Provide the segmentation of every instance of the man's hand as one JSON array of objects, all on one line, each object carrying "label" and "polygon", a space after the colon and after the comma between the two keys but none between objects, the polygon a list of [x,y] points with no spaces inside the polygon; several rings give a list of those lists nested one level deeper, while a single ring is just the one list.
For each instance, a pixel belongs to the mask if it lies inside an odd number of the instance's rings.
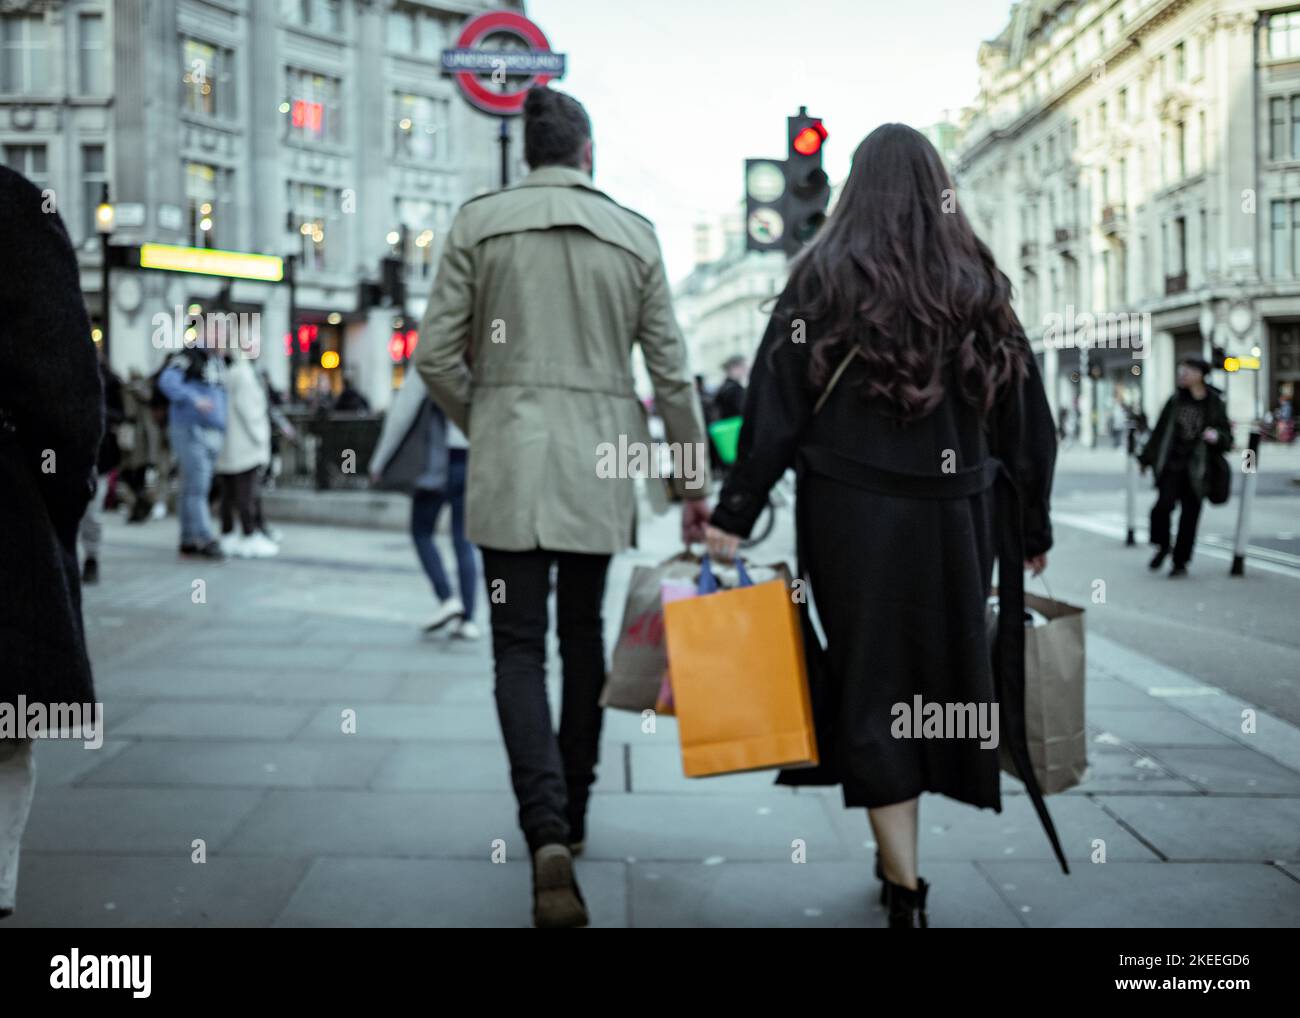
[{"label": "man's hand", "polygon": [[711,556],[722,561],[730,561],[735,557],[738,550],[741,538],[709,525],[706,529],[705,539]]},{"label": "man's hand", "polygon": [[682,535],[683,543],[687,545],[705,540],[705,531],[711,511],[709,503],[707,498],[686,499],[683,504],[682,515]]},{"label": "man's hand", "polygon": [[196,397],[193,402],[195,409],[201,414],[207,415],[213,411],[215,405],[214,401],[206,397]]},{"label": "man's hand", "polygon": [[1219,434],[1215,428],[1209,427],[1203,431],[1202,437],[1207,443],[1216,444],[1218,440]]},{"label": "man's hand", "polygon": [[1043,553],[1025,560],[1024,567],[1031,571],[1031,575],[1036,577],[1042,573],[1046,567],[1047,563],[1047,553]]}]

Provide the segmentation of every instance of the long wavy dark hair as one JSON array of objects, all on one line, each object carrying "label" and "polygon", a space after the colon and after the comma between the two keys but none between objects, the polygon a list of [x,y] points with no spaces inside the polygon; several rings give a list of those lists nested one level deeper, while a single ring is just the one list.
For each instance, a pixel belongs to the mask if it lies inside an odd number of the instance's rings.
[{"label": "long wavy dark hair", "polygon": [[922,134],[903,124],[886,124],[869,133],[856,150],[848,178],[833,212],[815,240],[793,264],[783,303],[787,319],[801,319],[819,334],[810,351],[809,381],[822,389],[854,345],[864,368],[859,383],[861,395],[904,423],[925,416],[936,408],[945,396],[944,375],[950,364],[961,396],[985,415],[1006,385],[1023,377],[1028,350],[1024,331],[1011,306],[1011,285],[956,203],[954,188],[937,150]]}]

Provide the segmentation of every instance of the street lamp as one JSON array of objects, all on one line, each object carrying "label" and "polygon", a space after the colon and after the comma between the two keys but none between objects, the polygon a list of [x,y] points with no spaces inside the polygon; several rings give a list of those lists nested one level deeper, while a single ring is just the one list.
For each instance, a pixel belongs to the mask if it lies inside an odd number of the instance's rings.
[{"label": "street lamp", "polygon": [[105,365],[109,363],[110,343],[110,240],[115,224],[115,208],[111,202],[108,183],[102,185],[101,199],[95,211],[95,228],[100,237],[101,249],[101,351]]}]

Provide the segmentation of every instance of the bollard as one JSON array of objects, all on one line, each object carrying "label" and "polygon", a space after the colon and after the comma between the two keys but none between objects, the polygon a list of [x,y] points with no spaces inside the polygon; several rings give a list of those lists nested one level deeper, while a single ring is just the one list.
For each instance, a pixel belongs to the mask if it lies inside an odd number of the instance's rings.
[{"label": "bollard", "polygon": [[1257,485],[1258,471],[1258,459],[1261,437],[1259,430],[1253,430],[1250,436],[1248,446],[1252,460],[1252,469],[1245,473],[1241,493],[1240,505],[1234,544],[1234,555],[1230,572],[1231,576],[1244,576],[1244,564],[1246,547],[1249,539],[1250,517]]},{"label": "bollard", "polygon": [[1126,464],[1126,546],[1135,546],[1136,515],[1138,468],[1136,453],[1136,429],[1131,423],[1127,430],[1126,447],[1127,451]]}]

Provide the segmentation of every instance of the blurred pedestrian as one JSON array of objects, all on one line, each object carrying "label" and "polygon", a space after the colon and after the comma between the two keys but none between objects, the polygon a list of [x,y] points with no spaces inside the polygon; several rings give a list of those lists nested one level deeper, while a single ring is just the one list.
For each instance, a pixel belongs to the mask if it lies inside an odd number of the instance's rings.
[{"label": "blurred pedestrian", "polygon": [[121,381],[104,360],[102,349],[97,348],[98,363],[105,408],[105,428],[96,462],[95,491],[83,515],[79,528],[79,534],[83,552],[82,585],[93,585],[99,582],[99,562],[103,531],[102,512],[109,508],[108,500],[112,478],[121,461],[121,450],[117,435],[124,420],[124,408]]},{"label": "blurred pedestrian", "polygon": [[369,402],[355,386],[354,381],[350,376],[345,376],[342,390],[335,401],[333,409],[340,412],[367,414],[371,413],[371,408]]},{"label": "blurred pedestrian", "polygon": [[159,378],[159,388],[169,401],[169,430],[172,450],[179,462],[181,477],[180,515],[180,554],[212,559],[225,558],[214,533],[209,510],[209,496],[212,485],[216,460],[223,446],[227,417],[227,402],[222,361],[216,350],[208,348],[205,336],[199,338],[198,345],[188,347],[171,356]]},{"label": "blurred pedestrian", "polygon": [[[215,465],[220,484],[221,548],[225,555],[246,558],[263,558],[277,555],[279,546],[258,528],[258,503],[261,474],[271,459],[271,425],[265,389],[253,369],[252,362],[247,354],[237,349],[228,360],[225,375],[228,415],[222,448]],[[241,532],[235,532],[236,516]]]},{"label": "blurred pedestrian", "polygon": [[[1175,394],[1167,401],[1139,458],[1143,472],[1153,470],[1159,495],[1150,515],[1150,542],[1157,549],[1148,566],[1157,571],[1172,551],[1171,578],[1184,576],[1193,553],[1200,512],[1207,493],[1208,458],[1213,453],[1223,453],[1232,448],[1231,426],[1221,392],[1205,381],[1212,367],[1200,357],[1187,357],[1178,365]],[[1180,508],[1177,536],[1171,547],[1171,516],[1176,505]]]},{"label": "blurred pedestrian", "polygon": [[[465,487],[468,459],[468,441],[462,432],[429,397],[427,389],[417,373],[409,371],[386,417],[369,467],[372,481],[378,487],[406,492],[412,497],[410,532],[418,557],[438,600],[432,619],[424,628],[426,635],[448,630],[458,639],[477,639],[481,634],[473,619],[476,605],[478,570],[476,551],[465,532]],[[444,505],[450,506],[452,543],[456,557],[459,595],[454,595],[435,542],[436,521]]]},{"label": "blurred pedestrian", "polygon": [[743,356],[736,355],[727,359],[722,366],[725,377],[714,397],[715,414],[718,420],[741,416],[745,401],[746,383],[749,373],[748,360]]},{"label": "blurred pedestrian", "polygon": [[[533,88],[524,105],[524,149],[531,172],[515,186],[475,198],[461,207],[448,236],[421,327],[416,364],[434,399],[454,423],[468,431],[472,449],[467,489],[468,535],[482,550],[490,597],[496,700],[523,831],[534,858],[534,923],[539,926],[583,926],[589,919],[573,874],[571,853],[583,848],[587,804],[598,758],[602,714],[598,701],[605,680],[602,605],[610,556],[633,543],[637,495],[630,469],[607,478],[596,470],[601,449],[637,442],[652,449],[645,416],[633,386],[631,348],[640,345],[669,441],[692,453],[690,475],[673,479],[684,497],[683,534],[700,539],[707,514],[708,469],[702,421],[654,227],[593,187],[591,123],[581,103],[555,90]],[[552,567],[555,571],[557,625],[563,669],[563,703],[558,737],[553,729],[546,691],[546,643]]]},{"label": "blurred pedestrian", "polygon": [[[1012,307],[1011,285],[961,211],[940,203],[953,187],[940,156],[923,134],[894,123],[873,131],[855,151],[848,180],[828,222],[795,264],[754,360],[738,453],[709,526],[709,548],[718,557],[731,557],[760,514],[776,481],[792,466],[798,469],[797,529],[799,548],[826,638],[830,689],[817,727],[836,734],[838,753],[826,753],[820,774],[782,773],[785,783],[841,783],[846,807],[866,807],[875,837],[891,927],[925,926],[928,885],[917,873],[918,797],[927,790],[982,808],[1001,808],[998,738],[990,744],[974,733],[913,741],[896,735],[899,705],[967,705],[979,711],[1000,711],[999,730],[1037,807],[1043,802],[1027,758],[1022,706],[1006,702],[1007,691],[1024,689],[1023,567],[1041,573],[1052,541],[1048,505],[1055,455],[1051,412],[1028,341]],[[986,605],[996,559],[1001,610],[996,644],[986,633]],[[1045,809],[1039,813],[1059,858],[1059,846]],[[806,341],[794,341],[795,321],[806,325]]]},{"label": "blurred pedestrian", "polygon": [[[5,311],[0,336],[0,571],[0,703],[11,716],[20,712],[19,697],[26,697],[26,713],[39,706],[50,716],[61,705],[94,704],[95,696],[84,636],[76,542],[78,525],[93,494],[93,473],[103,431],[102,385],[81,291],[78,264],[62,221],[35,184],[0,165],[0,306]],[[0,918],[15,909],[20,845],[35,791],[33,739],[0,738]]]}]

